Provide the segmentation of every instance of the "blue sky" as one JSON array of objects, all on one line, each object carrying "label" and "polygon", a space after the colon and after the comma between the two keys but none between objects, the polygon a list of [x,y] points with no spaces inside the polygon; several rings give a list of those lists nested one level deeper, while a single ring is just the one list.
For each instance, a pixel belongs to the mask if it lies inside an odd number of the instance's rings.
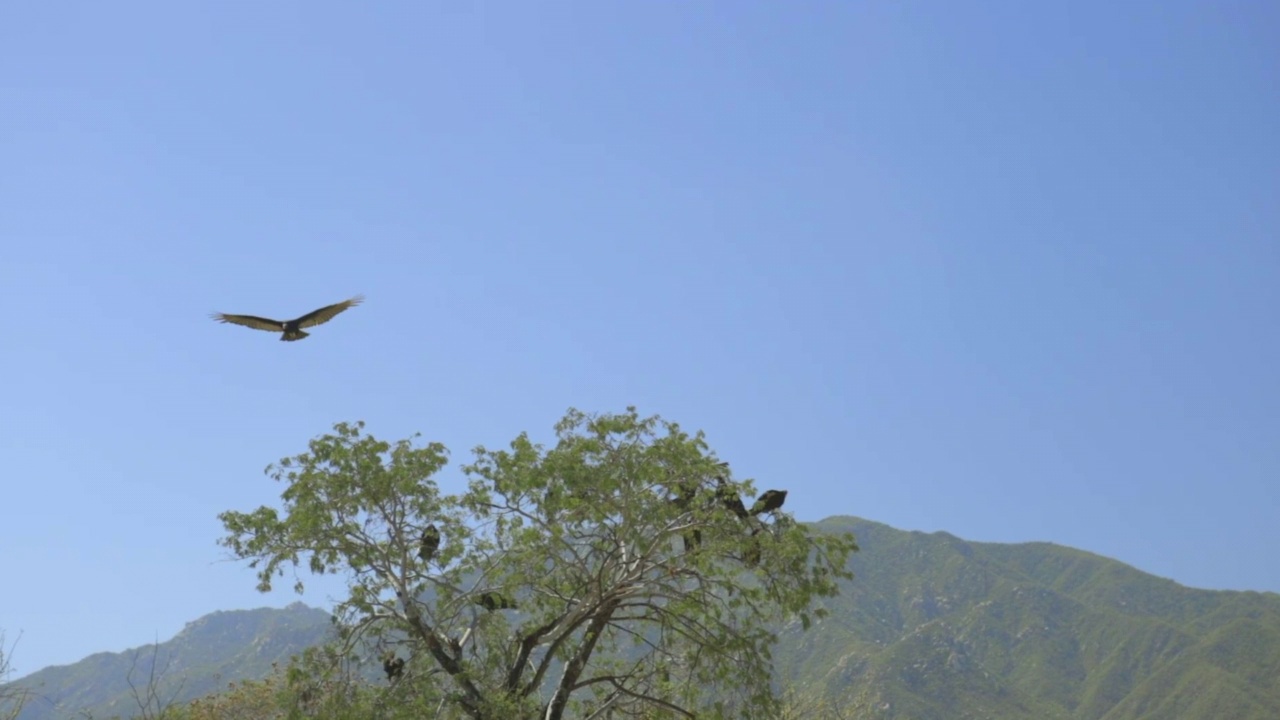
[{"label": "blue sky", "polygon": [[[261,470],[346,419],[390,440],[420,432],[454,451],[441,483],[455,488],[472,446],[504,444],[525,429],[544,441],[567,408],[621,412],[627,404],[701,430],[738,476],[789,489],[788,509],[807,521],[841,513],[988,542],[1043,540],[1084,548],[1196,587],[1280,591],[1280,350],[1275,319],[1280,303],[1280,68],[1275,55],[1280,6],[1271,2],[743,2],[708,3],[303,3],[7,3],[0,10],[0,331],[1,568],[0,616],[19,674],[165,638],[208,611],[292,603],[290,589],[259,595],[250,569],[225,559],[217,513],[274,502],[280,489]],[[359,293],[369,299],[299,343],[208,320],[210,311],[292,316]],[[319,585],[300,599],[322,607],[337,587]]]}]

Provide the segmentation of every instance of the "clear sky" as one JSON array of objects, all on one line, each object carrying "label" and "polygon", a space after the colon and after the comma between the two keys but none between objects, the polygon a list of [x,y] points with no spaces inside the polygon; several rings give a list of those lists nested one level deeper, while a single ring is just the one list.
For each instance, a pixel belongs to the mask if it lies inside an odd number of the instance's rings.
[{"label": "clear sky", "polygon": [[[525,429],[544,441],[566,410],[641,411],[702,429],[738,477],[789,489],[788,508],[805,521],[840,513],[987,542],[1050,541],[1096,552],[1195,587],[1280,591],[1280,60],[1280,4],[1273,2],[631,2],[627,3],[51,2],[0,5],[0,616],[19,674],[169,637],[189,621],[214,610],[284,605],[299,598],[286,588],[261,596],[247,567],[226,560],[217,513],[276,501],[280,489],[261,470],[345,419],[391,441],[419,432],[452,448],[447,490],[476,444],[503,445]],[[359,293],[368,299],[299,343],[209,320],[212,311],[291,317]],[[302,601],[328,606],[323,586]]]}]

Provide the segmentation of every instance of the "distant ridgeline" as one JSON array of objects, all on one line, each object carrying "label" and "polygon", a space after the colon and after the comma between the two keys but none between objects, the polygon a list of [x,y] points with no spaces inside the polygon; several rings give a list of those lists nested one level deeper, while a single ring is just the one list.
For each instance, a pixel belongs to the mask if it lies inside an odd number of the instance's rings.
[{"label": "distant ridgeline", "polygon": [[[1190,589],[1094,554],[1047,543],[1003,544],[967,542],[945,533],[906,532],[854,517],[834,517],[811,525],[819,531],[855,532],[861,551],[850,560],[856,577],[839,596],[823,601],[832,614],[804,634],[796,624],[783,628],[775,657],[780,682],[802,698],[823,698],[858,717],[951,720],[963,717],[1116,720],[1277,720],[1280,707],[1280,594]],[[224,689],[233,680],[262,678],[293,655],[332,636],[329,614],[295,602],[286,608],[213,613],[191,623],[155,654],[180,702]],[[126,681],[136,651],[97,654],[72,665],[47,668],[15,682],[37,693],[18,720],[62,720],[87,709],[95,718],[131,717],[138,711]],[[139,649],[135,678],[144,677],[153,656],[149,646]]]}]

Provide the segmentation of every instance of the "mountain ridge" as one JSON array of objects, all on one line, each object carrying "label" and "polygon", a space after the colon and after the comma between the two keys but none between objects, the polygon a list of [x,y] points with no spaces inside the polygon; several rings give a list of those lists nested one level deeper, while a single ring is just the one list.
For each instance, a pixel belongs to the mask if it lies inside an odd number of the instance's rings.
[{"label": "mountain ridge", "polygon": [[[822,601],[831,614],[803,633],[797,620],[781,627],[775,656],[779,683],[792,687],[799,696],[889,720],[940,720],[965,717],[1082,720],[1274,720],[1280,709],[1280,593],[1190,588],[1097,554],[1050,542],[1002,543],[967,541],[949,533],[901,530],[845,514],[808,524],[818,532],[854,532],[862,549],[850,559],[854,580],[843,584],[841,595]],[[157,651],[191,682],[175,698],[186,700],[229,680],[258,678],[331,630],[328,614],[297,602],[284,609],[218,611],[189,622]],[[62,708],[81,702],[99,718],[129,711],[127,692],[110,694],[109,674],[126,671],[133,649],[120,654],[96,653],[71,666],[48,667],[14,683],[34,678],[57,690]],[[18,720],[59,720],[67,715],[47,711],[25,711]]]}]

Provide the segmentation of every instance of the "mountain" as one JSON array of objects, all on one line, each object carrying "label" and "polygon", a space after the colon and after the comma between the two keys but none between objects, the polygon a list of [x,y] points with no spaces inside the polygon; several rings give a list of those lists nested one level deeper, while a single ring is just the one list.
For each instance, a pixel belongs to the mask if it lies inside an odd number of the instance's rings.
[{"label": "mountain", "polygon": [[[889,720],[1034,719],[1061,720],[1274,720],[1280,713],[1280,594],[1191,589],[1094,554],[1048,543],[995,544],[965,541],[946,533],[908,532],[853,517],[833,517],[811,525],[820,532],[854,532],[862,550],[850,560],[855,576],[839,596],[824,601],[831,614],[803,633],[797,621],[783,628],[775,656],[779,684],[793,691],[798,702],[844,709],[845,716]],[[265,677],[272,665],[329,636],[329,615],[297,603],[286,608],[215,613],[196,621],[158,649],[159,664],[172,663],[166,676],[186,679],[177,700],[193,698],[226,686],[232,680]],[[137,712],[126,679],[134,653],[95,655],[71,666],[48,668],[19,681],[57,702],[35,701],[19,720],[62,720],[83,706],[98,719]],[[135,678],[145,680],[151,654],[150,645],[139,655]]]},{"label": "mountain", "polygon": [[964,541],[947,533],[905,532],[857,518],[835,516],[814,525],[819,531],[854,531],[862,550],[850,562],[856,578],[826,604],[832,614],[806,634],[794,627],[784,630],[777,664],[804,693],[850,709],[852,716],[893,719],[1030,718],[1085,720],[1275,720],[1280,709],[1280,594],[1191,589],[1094,554],[1048,543],[997,544]]},{"label": "mountain", "polygon": [[282,609],[265,608],[212,613],[192,622],[167,642],[139,647],[120,653],[97,653],[71,665],[47,667],[12,683],[31,690],[32,697],[16,720],[58,720],[83,717],[80,710],[88,710],[94,718],[131,717],[140,711],[128,682],[145,691],[153,667],[158,678],[158,696],[162,702],[181,702],[201,697],[225,687],[230,681],[263,678],[271,672],[273,662],[285,666],[292,655],[328,639],[333,631],[329,613],[296,602]]}]

